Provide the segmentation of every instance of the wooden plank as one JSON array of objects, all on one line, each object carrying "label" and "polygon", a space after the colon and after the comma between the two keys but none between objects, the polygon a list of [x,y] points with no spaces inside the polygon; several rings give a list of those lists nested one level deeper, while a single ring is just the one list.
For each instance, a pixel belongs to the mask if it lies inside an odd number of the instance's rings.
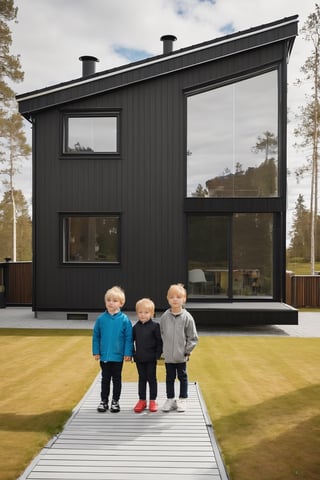
[{"label": "wooden plank", "polygon": [[[165,473],[169,475],[174,473],[188,475],[195,473],[202,473],[206,474],[211,473],[218,473],[217,468],[213,468],[212,465],[203,468],[199,465],[182,467],[181,465],[169,466],[170,467],[164,466],[164,461],[161,466],[145,465],[141,465],[137,466],[132,464],[114,463],[111,462],[107,465],[101,466],[83,465],[72,465],[74,466],[66,465],[59,466],[55,465],[50,465],[50,472],[75,473],[108,473],[112,472],[115,474],[123,472],[138,473],[143,473],[148,470],[149,475],[156,475],[159,473]],[[34,469],[34,472],[46,472],[49,470],[48,466],[43,466],[38,464]]]},{"label": "wooden plank", "polygon": [[[77,473],[77,474],[62,472],[49,473],[33,472],[28,477],[28,479],[47,480],[150,480],[150,474],[145,472],[136,474],[130,472],[120,473],[115,477],[115,473],[97,473],[93,474],[89,473]],[[169,478],[167,474],[158,473],[156,477],[157,480],[168,480],[168,478],[175,480],[221,480],[219,473],[215,474],[209,473],[206,476],[200,473],[182,474],[175,474],[171,470]]]},{"label": "wooden plank", "polygon": [[[124,454],[118,455],[111,453],[108,455],[91,455],[93,456],[86,455],[82,456],[72,455],[57,455],[45,456],[39,460],[39,465],[51,465],[53,462],[58,465],[63,464],[81,464],[85,463],[96,464],[104,464],[115,461],[119,464],[119,459],[125,462],[132,462],[136,465],[142,462],[142,460],[132,455],[126,455]],[[143,464],[151,463],[155,466],[158,462],[162,465],[164,461],[169,464],[173,462],[180,462],[187,463],[191,462],[195,464],[200,462],[203,466],[207,462],[211,464],[216,464],[212,456],[208,457],[187,455],[185,456],[176,456],[167,457],[167,455],[159,455],[155,453],[153,455],[145,456],[143,460]]]},{"label": "wooden plank", "polygon": [[[182,413],[174,412],[165,413],[160,410],[156,413],[146,411],[141,414],[134,413],[133,407],[137,399],[137,384],[124,384],[121,400],[121,410],[118,414],[96,412],[96,408],[100,397],[100,377],[98,376],[88,393],[75,409],[60,435],[54,438],[32,463],[19,480],[37,479],[44,480],[110,480],[149,480],[153,477],[162,480],[170,478],[174,480],[227,480],[226,474],[211,428],[211,422],[204,407],[202,398],[197,385],[190,384],[189,389],[188,410]],[[159,384],[159,398],[165,399],[165,384]]]}]

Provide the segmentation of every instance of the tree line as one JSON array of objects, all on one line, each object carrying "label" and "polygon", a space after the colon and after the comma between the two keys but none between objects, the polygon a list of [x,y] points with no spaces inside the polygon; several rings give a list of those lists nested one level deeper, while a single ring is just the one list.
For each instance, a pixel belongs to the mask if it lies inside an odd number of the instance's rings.
[{"label": "tree line", "polygon": [[[21,190],[14,190],[13,194],[15,199],[16,223],[16,260],[21,261],[31,261],[32,257],[32,221],[29,212],[29,206]],[[14,255],[12,237],[13,239],[12,206],[12,199],[10,191],[6,191],[0,203],[0,262],[6,259],[13,259]]]},{"label": "tree line", "polygon": [[[311,174],[310,197],[310,206],[309,211],[303,211],[304,202],[302,197],[299,195],[296,207],[296,216],[294,226],[291,233],[291,245],[297,245],[306,236],[305,241],[309,242],[305,245],[308,251],[306,255],[310,264],[310,273],[315,275],[315,263],[317,259],[318,227],[319,223],[318,212],[318,189],[319,163],[318,159],[319,155],[320,121],[319,100],[320,88],[320,9],[318,4],[315,4],[315,11],[311,13],[300,31],[303,39],[311,44],[311,52],[302,66],[300,70],[302,74],[302,78],[297,80],[297,84],[301,85],[306,82],[311,85],[311,93],[306,96],[305,104],[300,107],[297,116],[298,124],[294,132],[298,140],[297,147],[302,149],[306,152],[311,152],[306,154],[305,162],[295,172],[298,181],[307,172]],[[304,218],[305,226],[302,226],[300,218],[301,214]],[[309,232],[304,232],[305,228],[308,228]],[[289,252],[294,251],[290,247]]]},{"label": "tree line", "polygon": [[[297,201],[296,201],[292,225],[290,232],[290,243],[287,249],[287,256],[289,261],[308,263],[311,261],[311,256],[310,247],[312,230],[311,227],[311,220],[310,211],[307,207],[303,195],[299,194]],[[320,227],[319,216],[318,216],[316,225],[317,229],[316,241],[314,254],[315,262],[320,262]]]},{"label": "tree line", "polygon": [[22,191],[15,189],[15,178],[23,163],[30,160],[31,147],[28,145],[25,134],[23,120],[17,109],[17,104],[14,91],[11,85],[22,81],[24,77],[24,73],[21,68],[20,57],[11,54],[12,37],[9,23],[17,20],[18,9],[14,6],[14,0],[0,0],[0,133],[0,177],[4,190],[4,195],[0,205],[0,261],[5,257],[14,260],[31,260],[31,221]]}]

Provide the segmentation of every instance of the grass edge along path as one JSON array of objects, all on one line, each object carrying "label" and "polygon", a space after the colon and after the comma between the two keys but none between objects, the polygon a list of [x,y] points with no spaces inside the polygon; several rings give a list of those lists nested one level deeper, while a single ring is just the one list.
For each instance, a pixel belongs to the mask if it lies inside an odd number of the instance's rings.
[{"label": "grass edge along path", "polygon": [[[209,337],[201,337],[188,365],[189,380],[199,383],[231,480],[283,480],[300,479],[315,480],[319,478],[320,424],[319,398],[320,390],[320,339],[264,337]],[[60,431],[74,408],[89,388],[99,370],[99,365],[91,357],[91,331],[49,330],[17,330],[1,329],[0,372],[1,377],[0,414],[0,480],[15,480],[52,436]],[[137,382],[135,364],[124,364],[123,380]],[[158,381],[165,381],[164,366],[158,366]]]}]

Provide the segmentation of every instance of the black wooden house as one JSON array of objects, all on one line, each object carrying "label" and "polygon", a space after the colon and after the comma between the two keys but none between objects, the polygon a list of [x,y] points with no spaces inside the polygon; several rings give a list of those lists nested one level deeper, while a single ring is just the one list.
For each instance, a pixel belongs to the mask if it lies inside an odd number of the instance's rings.
[{"label": "black wooden house", "polygon": [[126,290],[126,310],[133,310],[138,299],[147,296],[154,300],[159,311],[167,308],[166,291],[171,283],[182,282],[188,289],[188,306],[199,323],[297,323],[297,312],[285,304],[286,172],[287,165],[286,152],[287,64],[297,31],[298,16],[294,16],[178,50],[174,50],[174,35],[162,36],[163,54],[99,73],[95,72],[96,57],[81,56],[82,66],[81,78],[17,96],[21,114],[33,124],[33,310],[38,314],[48,311],[64,312],[70,318],[76,314],[84,315],[104,309],[103,296],[107,288],[118,284]]}]

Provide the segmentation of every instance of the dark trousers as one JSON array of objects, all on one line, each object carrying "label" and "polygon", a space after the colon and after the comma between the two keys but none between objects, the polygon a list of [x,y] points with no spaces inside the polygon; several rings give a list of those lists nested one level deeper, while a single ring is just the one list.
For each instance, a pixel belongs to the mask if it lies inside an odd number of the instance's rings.
[{"label": "dark trousers", "polygon": [[139,378],[138,385],[138,394],[140,400],[146,400],[146,394],[147,382],[149,385],[149,390],[150,400],[155,400],[157,397],[157,384],[156,371],[157,361],[152,361],[150,362],[136,362],[136,366],[138,371]]},{"label": "dark trousers", "polygon": [[122,382],[121,374],[122,372],[123,362],[100,362],[101,371],[102,375],[101,380],[101,400],[108,404],[108,397],[109,399],[111,380],[113,384],[113,393],[112,398],[117,401],[120,399],[121,390]]},{"label": "dark trousers", "polygon": [[171,399],[176,397],[175,396],[174,383],[177,376],[180,383],[180,391],[179,398],[188,398],[188,377],[187,373],[186,362],[182,363],[165,363],[166,371],[166,390],[167,398]]}]

